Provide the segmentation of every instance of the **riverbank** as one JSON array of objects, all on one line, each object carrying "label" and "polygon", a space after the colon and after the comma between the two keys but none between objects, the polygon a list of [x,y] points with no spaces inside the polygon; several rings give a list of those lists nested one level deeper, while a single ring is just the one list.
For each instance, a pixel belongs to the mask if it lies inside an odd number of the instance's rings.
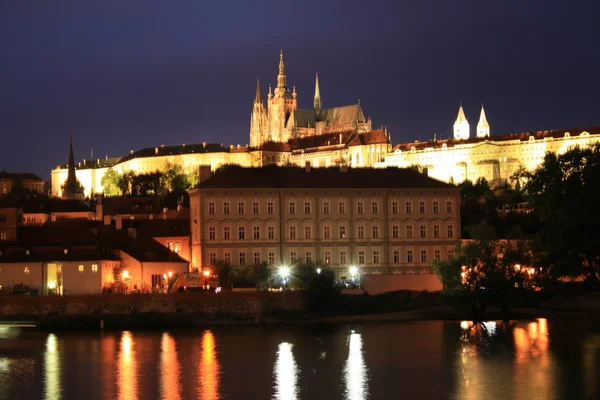
[{"label": "riverbank", "polygon": [[[302,292],[271,293],[267,292],[251,292],[247,293],[187,293],[172,295],[132,295],[41,297],[5,297],[0,299],[0,321],[31,321],[39,330],[86,330],[175,329],[222,325],[324,324],[394,321],[446,320],[472,320],[471,310],[461,300],[444,298],[437,293],[400,293],[376,296],[341,296],[336,302],[316,311],[308,309],[306,295]],[[542,297],[517,301],[507,314],[500,309],[491,305],[483,317],[488,320],[551,318],[575,318],[600,319],[600,295],[590,295]]]}]

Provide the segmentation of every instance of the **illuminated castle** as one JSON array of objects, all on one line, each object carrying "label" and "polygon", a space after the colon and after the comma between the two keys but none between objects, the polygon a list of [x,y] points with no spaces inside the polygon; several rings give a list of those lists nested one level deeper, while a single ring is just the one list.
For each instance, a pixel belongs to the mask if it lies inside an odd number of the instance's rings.
[{"label": "illuminated castle", "polygon": [[418,141],[396,145],[390,153],[385,155],[383,162],[376,163],[377,168],[390,166],[403,167],[419,166],[426,169],[429,176],[446,182],[460,183],[465,180],[475,181],[479,178],[485,178],[493,187],[511,182],[510,178],[520,166],[532,170],[542,163],[545,152],[561,153],[574,146],[583,146],[600,141],[600,127],[580,128],[561,130],[554,130],[496,135],[490,135],[490,126],[482,105],[475,138],[470,136],[470,126],[461,104],[454,126],[454,138],[442,140],[434,139],[424,142]]},{"label": "illuminated castle", "polygon": [[235,164],[248,167],[253,166],[294,164],[301,166],[325,167],[332,166],[373,167],[384,160],[384,156],[392,150],[390,135],[385,129],[372,130],[370,119],[365,117],[360,104],[326,109],[322,108],[318,77],[316,79],[312,111],[298,108],[296,89],[289,91],[283,56],[281,51],[276,89],[272,91],[270,87],[265,106],[258,81],[250,124],[250,145],[225,147],[220,143],[185,144],[174,146],[161,146],[131,152],[121,157],[91,160],[76,163],[70,158],[69,164],[57,166],[51,174],[53,196],[63,196],[62,186],[67,179],[69,167],[74,168],[77,179],[83,185],[85,197],[104,191],[100,182],[107,170],[112,169],[121,174],[132,171],[137,174],[165,170],[171,165],[179,165],[187,172],[197,171],[199,166],[210,166],[213,170],[223,164]]}]

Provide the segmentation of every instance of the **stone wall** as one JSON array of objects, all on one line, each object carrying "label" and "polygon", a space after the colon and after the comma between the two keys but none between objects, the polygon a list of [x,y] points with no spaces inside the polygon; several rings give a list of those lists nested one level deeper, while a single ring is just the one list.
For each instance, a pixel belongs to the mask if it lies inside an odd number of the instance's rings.
[{"label": "stone wall", "polygon": [[121,316],[145,314],[184,315],[197,314],[211,316],[226,315],[244,317],[267,317],[279,312],[302,312],[307,308],[304,294],[300,292],[291,292],[275,293],[263,292],[245,293],[223,292],[219,294],[211,293],[178,293],[167,295],[116,295],[62,296],[0,296],[0,320],[15,317],[35,319],[39,317],[56,316],[79,316],[96,317],[121,315]]}]

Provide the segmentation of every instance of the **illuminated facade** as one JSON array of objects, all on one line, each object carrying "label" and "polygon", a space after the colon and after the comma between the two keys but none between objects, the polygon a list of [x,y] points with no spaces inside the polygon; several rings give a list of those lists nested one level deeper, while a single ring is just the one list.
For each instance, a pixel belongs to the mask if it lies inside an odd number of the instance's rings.
[{"label": "illuminated facade", "polygon": [[461,105],[454,127],[454,138],[450,139],[399,144],[389,153],[384,155],[384,161],[375,165],[379,167],[395,166],[400,167],[418,166],[426,168],[429,176],[445,182],[459,183],[467,179],[473,181],[484,177],[493,187],[511,182],[510,177],[520,167],[532,170],[542,163],[546,152],[562,153],[574,146],[585,146],[600,141],[600,127],[582,128],[507,134],[490,136],[490,127],[482,106],[476,137],[470,137],[469,125]]},{"label": "illuminated facade", "polygon": [[264,261],[274,266],[292,266],[301,260],[319,261],[334,268],[338,277],[350,278],[351,266],[356,267],[361,274],[408,274],[431,273],[430,260],[435,259],[446,259],[460,239],[459,189],[427,177],[413,170],[390,168],[385,169],[284,167],[248,168],[230,167],[201,182],[199,189],[190,190],[192,267],[209,267],[219,260],[234,266],[259,264]]},{"label": "illuminated facade", "polygon": [[[197,171],[199,166],[210,166],[212,170],[223,164],[234,164],[246,167],[255,166],[292,164],[302,166],[309,164],[314,167],[345,165],[355,167],[372,167],[383,160],[384,155],[392,150],[389,133],[385,130],[371,130],[371,119],[365,118],[361,105],[357,104],[326,109],[322,109],[321,95],[317,76],[312,110],[298,109],[296,90],[288,89],[283,56],[281,52],[276,87],[274,91],[269,90],[265,106],[258,81],[251,118],[249,145],[226,147],[219,143],[209,143],[149,148],[131,152],[126,156],[101,160],[85,160],[74,164],[76,177],[83,186],[85,198],[104,191],[100,180],[110,168],[121,174],[131,171],[137,174],[165,170],[170,165],[179,165],[187,172]],[[68,164],[55,167],[51,174],[53,196],[63,196],[61,187],[68,178]]]}]

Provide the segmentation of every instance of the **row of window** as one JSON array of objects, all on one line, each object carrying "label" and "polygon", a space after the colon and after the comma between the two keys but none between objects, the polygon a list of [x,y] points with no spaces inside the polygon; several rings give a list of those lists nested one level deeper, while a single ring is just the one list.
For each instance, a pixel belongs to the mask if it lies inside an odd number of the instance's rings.
[{"label": "row of window", "polygon": [[[96,264],[92,264],[91,267],[91,271],[95,273],[99,272],[98,271],[98,265]],[[78,268],[78,272],[83,273],[85,270],[85,266],[83,265],[79,265]],[[29,267],[24,267],[24,271],[23,269],[24,274],[29,275],[30,273],[31,272]]]},{"label": "row of window", "polygon": [[[356,214],[365,214],[366,205],[364,201],[360,200],[356,202]],[[296,201],[288,201],[288,214],[296,214],[298,210]],[[313,210],[312,205],[312,201],[303,201],[303,206],[304,214],[311,214]],[[332,203],[326,200],[323,204],[322,214],[331,214],[332,210]],[[399,201],[394,200],[391,203],[390,213],[394,214],[398,214],[400,205]],[[337,210],[339,214],[346,214],[346,201],[339,201],[337,205]],[[223,214],[228,215],[232,213],[231,203],[228,200],[223,203]],[[370,207],[373,214],[377,214],[380,212],[379,201],[371,201]],[[208,207],[208,211],[209,215],[216,215],[216,202],[209,200]],[[404,205],[405,214],[412,214],[413,210],[413,201],[406,201]],[[427,211],[426,202],[422,200],[418,202],[418,209],[420,214],[425,214]],[[245,214],[246,209],[244,201],[237,202],[237,214]],[[257,200],[252,203],[252,214],[256,215],[260,214],[260,204]],[[440,201],[434,200],[432,204],[432,210],[434,214],[440,213]],[[275,208],[273,201],[267,201],[267,214],[274,214]],[[453,202],[449,199],[446,203],[446,213],[453,213]]]},{"label": "row of window", "polygon": [[[393,250],[391,263],[397,264],[402,262],[411,263],[419,262],[424,263],[430,261],[427,250],[420,250],[418,261],[415,261],[415,255],[412,250],[406,250],[405,258],[401,261],[400,250]],[[379,250],[372,250],[371,257],[368,261],[365,250],[359,250],[357,259],[359,266],[368,262],[378,265],[381,261],[381,254]],[[264,261],[271,265],[275,264],[275,252],[268,252],[266,261],[261,258],[261,252],[252,252],[252,264],[257,265]],[[246,252],[240,251],[236,260],[238,265],[246,265],[247,261]],[[291,265],[301,260],[300,259],[297,252],[293,251],[289,253],[289,258]],[[347,255],[346,251],[339,251],[339,264],[343,265],[347,264]],[[232,265],[232,252],[224,252],[223,262]],[[325,251],[323,261],[326,264],[332,264],[331,251]],[[217,260],[217,252],[209,252],[209,264],[214,265]],[[306,251],[304,255],[304,261],[309,262],[314,262],[312,251]],[[433,259],[441,260],[441,250],[437,249],[433,251]],[[453,250],[449,249],[447,255],[449,259],[453,258]]]},{"label": "row of window", "polygon": [[[294,240],[301,238],[300,237],[296,226],[289,226],[287,239]],[[261,226],[254,226],[252,230],[252,240],[261,240]],[[304,226],[304,230],[303,239],[313,239],[313,226]],[[380,233],[379,226],[375,225],[371,226],[370,238],[376,239],[380,238]],[[392,239],[400,239],[400,225],[392,225]],[[419,225],[418,238],[427,238],[427,225]],[[324,226],[322,239],[332,239],[331,226]],[[246,240],[246,227],[240,226],[237,233],[237,239],[242,240]],[[271,240],[275,239],[275,226],[267,226],[267,239]],[[231,240],[231,227],[225,226],[223,229],[223,240]],[[433,238],[441,238],[441,225],[433,225]],[[365,239],[365,227],[361,225],[357,227],[357,239]],[[212,226],[209,229],[208,240],[217,240],[216,227]],[[453,225],[446,225],[446,238],[454,238],[454,229]],[[405,230],[405,238],[413,238],[413,225],[406,225]],[[339,239],[346,239],[346,226],[339,226]]]}]

